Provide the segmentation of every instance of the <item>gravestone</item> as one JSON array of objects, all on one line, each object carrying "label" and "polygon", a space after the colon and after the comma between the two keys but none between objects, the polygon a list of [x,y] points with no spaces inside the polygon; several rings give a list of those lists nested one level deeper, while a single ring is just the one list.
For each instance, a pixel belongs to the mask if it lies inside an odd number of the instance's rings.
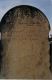
[{"label": "gravestone", "polygon": [[49,47],[48,38],[49,30],[50,26],[49,28],[49,23],[45,15],[39,10],[38,9],[31,6],[29,6],[21,5],[23,6],[19,6],[12,9],[7,12],[4,16],[1,21],[1,29],[2,37],[3,53],[2,51],[3,56],[2,63],[2,67],[1,71],[2,73],[5,77],[6,78],[19,78],[24,79],[22,78],[26,79],[24,78],[28,79],[27,78],[29,79],[42,78],[44,79],[45,78],[50,78],[49,63]]}]

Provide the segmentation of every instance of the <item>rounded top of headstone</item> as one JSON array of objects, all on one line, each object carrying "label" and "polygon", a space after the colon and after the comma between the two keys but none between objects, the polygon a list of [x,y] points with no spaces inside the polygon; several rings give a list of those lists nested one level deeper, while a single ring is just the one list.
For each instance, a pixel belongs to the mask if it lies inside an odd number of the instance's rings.
[{"label": "rounded top of headstone", "polygon": [[[0,27],[0,30],[2,30],[7,26],[2,26],[6,24],[6,23],[8,24],[12,23],[11,24],[15,22],[14,19],[15,21],[17,17],[25,18],[23,17],[26,16],[27,16],[27,18],[30,16],[33,18],[37,17],[36,18],[38,17],[38,20],[40,20],[41,24],[43,20],[43,22],[48,22],[49,25],[49,22],[47,18],[44,14],[43,12],[36,8],[31,6],[25,5],[19,5],[21,6],[17,6],[9,10],[4,16],[1,21],[1,24],[0,25],[3,27]],[[49,28],[50,30],[50,25],[48,26]],[[38,23],[38,21],[36,22]]]},{"label": "rounded top of headstone", "polygon": [[[3,72],[5,76],[6,75],[7,78],[18,78],[16,77],[20,78],[18,77],[23,78],[37,78],[35,77],[39,78],[37,77],[41,78],[44,72],[46,74],[42,77],[46,76],[47,73],[49,73],[48,68],[49,63],[48,60],[48,51],[49,53],[48,49],[49,51],[48,44],[48,39],[49,27],[50,29],[49,24],[49,22],[46,16],[38,9],[34,7],[25,5],[20,5],[22,6],[18,6],[13,8],[7,12],[4,16],[1,21],[1,31],[2,35],[1,36],[3,37],[1,37],[3,48],[3,52],[2,54],[4,55],[3,60],[3,64],[4,64],[2,68],[3,68]],[[41,69],[40,68],[42,68],[41,71],[42,72],[38,71]],[[46,67],[45,65],[46,62]],[[42,66],[43,64],[43,68]]]}]

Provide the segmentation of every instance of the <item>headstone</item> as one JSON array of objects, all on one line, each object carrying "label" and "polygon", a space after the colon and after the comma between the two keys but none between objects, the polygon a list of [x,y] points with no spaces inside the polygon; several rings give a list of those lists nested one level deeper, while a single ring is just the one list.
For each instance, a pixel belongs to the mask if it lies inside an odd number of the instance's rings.
[{"label": "headstone", "polygon": [[22,5],[24,6],[19,6],[12,9],[7,12],[4,16],[1,21],[1,28],[2,36],[1,34],[2,38],[3,52],[2,51],[3,56],[2,69],[1,68],[2,72],[2,73],[5,77],[6,78],[16,78],[14,79],[18,78],[18,79],[20,78],[21,79],[25,78],[23,79],[27,78],[25,79],[29,78],[27,79],[44,78],[42,79],[47,78],[49,78],[50,77],[49,64],[50,66],[49,61],[49,45],[48,41],[49,27],[49,23],[46,17],[41,11],[36,8],[30,6],[26,6]]}]

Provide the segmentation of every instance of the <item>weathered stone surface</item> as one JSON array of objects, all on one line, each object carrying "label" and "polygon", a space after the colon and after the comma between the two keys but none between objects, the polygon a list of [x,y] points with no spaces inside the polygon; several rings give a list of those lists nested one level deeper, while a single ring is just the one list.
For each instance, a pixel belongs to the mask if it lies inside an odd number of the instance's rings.
[{"label": "weathered stone surface", "polygon": [[18,6],[20,7],[16,7],[12,9],[8,12],[6,13],[1,22],[2,39],[3,49],[3,53],[1,54],[4,54],[3,60],[2,71],[5,77],[8,78],[50,78],[49,63],[49,49],[48,38],[49,28],[49,24],[47,19],[43,13],[37,9],[33,7],[29,6]]}]

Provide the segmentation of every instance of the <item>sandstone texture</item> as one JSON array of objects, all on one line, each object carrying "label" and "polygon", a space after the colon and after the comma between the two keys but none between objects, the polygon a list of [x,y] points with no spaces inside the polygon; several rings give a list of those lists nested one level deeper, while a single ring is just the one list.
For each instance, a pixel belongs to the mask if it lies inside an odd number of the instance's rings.
[{"label": "sandstone texture", "polygon": [[29,6],[20,6],[16,7],[12,9],[6,13],[1,21],[1,25],[2,39],[3,50],[2,55],[3,53],[3,57],[2,61],[3,59],[2,68],[2,73],[5,77],[6,78],[11,79],[9,78],[18,79],[16,78],[25,79],[50,79],[51,77],[51,73],[49,69],[50,64],[49,59],[50,58],[49,55],[49,43],[48,39],[49,29],[49,23],[46,17],[41,11],[36,8]]}]

